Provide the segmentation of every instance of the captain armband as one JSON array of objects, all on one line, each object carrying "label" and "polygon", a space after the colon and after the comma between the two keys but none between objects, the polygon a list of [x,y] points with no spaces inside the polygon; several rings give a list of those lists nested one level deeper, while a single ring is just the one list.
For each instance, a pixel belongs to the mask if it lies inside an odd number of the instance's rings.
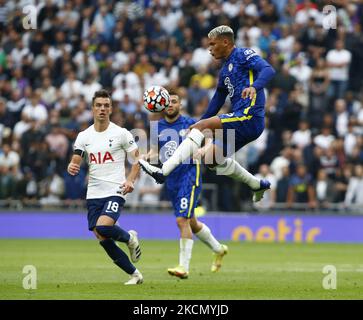
[{"label": "captain armband", "polygon": [[83,158],[84,158],[85,152],[79,149],[75,149],[73,154],[81,156]]}]

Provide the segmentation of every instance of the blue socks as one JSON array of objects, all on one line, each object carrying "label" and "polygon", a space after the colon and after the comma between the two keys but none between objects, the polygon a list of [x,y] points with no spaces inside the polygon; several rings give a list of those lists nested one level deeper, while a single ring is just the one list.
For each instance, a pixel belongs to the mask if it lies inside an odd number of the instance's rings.
[{"label": "blue socks", "polygon": [[114,263],[127,273],[131,275],[132,274],[134,273],[136,269],[130,261],[128,257],[116,244],[113,239],[107,239],[100,241],[100,243],[101,247],[102,246]]},{"label": "blue socks", "polygon": [[116,241],[124,242],[127,243],[130,239],[130,235],[129,233],[118,226],[116,225],[112,225],[114,226],[96,226],[95,228],[97,232],[97,233],[106,238],[110,238]]}]

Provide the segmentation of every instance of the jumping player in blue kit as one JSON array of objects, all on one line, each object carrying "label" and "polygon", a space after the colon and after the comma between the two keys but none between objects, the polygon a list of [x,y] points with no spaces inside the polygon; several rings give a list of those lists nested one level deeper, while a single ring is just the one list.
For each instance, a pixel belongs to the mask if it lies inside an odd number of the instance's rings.
[{"label": "jumping player in blue kit", "polygon": [[[213,250],[214,256],[211,271],[216,272],[221,268],[222,258],[228,251],[227,246],[219,243],[214,237],[207,225],[197,220],[194,214],[202,186],[199,161],[194,162],[190,159],[187,163],[181,164],[174,169],[166,179],[165,186],[173,206],[177,224],[180,231],[180,239],[179,264],[177,267],[168,269],[168,274],[184,279],[188,277],[189,273],[189,266],[192,254],[193,240],[193,234]],[[169,91],[170,99],[170,106],[164,110],[164,119],[157,122],[157,126],[152,126],[152,137],[157,137],[157,141],[152,141],[151,149],[146,158],[153,159],[159,157],[159,160],[163,163],[169,159],[185,137],[188,128],[195,123],[194,119],[180,114],[181,102],[179,97],[176,91]]]},{"label": "jumping player in blue kit", "polygon": [[[198,122],[190,127],[190,131],[186,138],[179,146],[168,160],[164,162],[162,168],[153,166],[143,159],[138,160],[142,169],[151,176],[159,183],[163,183],[166,177],[171,174],[176,167],[188,159],[200,148],[205,138],[205,131],[211,131],[215,132],[221,128],[223,132],[223,141],[215,140],[213,145],[209,148],[204,157],[204,161],[210,169],[214,170],[219,174],[225,175],[247,184],[253,192],[253,201],[257,202],[262,199],[264,192],[270,188],[270,182],[266,180],[259,180],[246,170],[238,163],[230,157],[232,152],[238,150],[250,142],[258,138],[264,130],[264,114],[265,95],[263,89],[275,73],[273,68],[250,48],[237,48],[234,43],[234,33],[230,27],[222,25],[211,30],[208,35],[210,52],[215,59],[223,59],[224,63],[220,72],[217,89],[210,103],[206,112]],[[228,95],[230,99],[232,108],[232,113],[217,115]],[[233,132],[235,136],[233,141],[227,141],[229,131]],[[217,160],[217,155],[221,153],[221,141],[223,154],[222,161]],[[207,163],[206,159],[213,159]]]}]

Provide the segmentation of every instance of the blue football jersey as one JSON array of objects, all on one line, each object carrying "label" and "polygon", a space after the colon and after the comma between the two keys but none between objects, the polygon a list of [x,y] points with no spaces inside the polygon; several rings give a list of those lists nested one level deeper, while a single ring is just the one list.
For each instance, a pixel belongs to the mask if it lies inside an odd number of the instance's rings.
[{"label": "blue football jersey", "polygon": [[[170,123],[163,119],[159,120],[157,124],[157,139],[159,154],[159,160],[163,163],[172,156],[176,149],[186,137],[187,129],[196,122],[194,119],[184,116],[180,116],[174,123]],[[190,179],[192,183],[196,183],[196,179],[200,183],[199,165],[194,164],[192,159],[186,163],[181,164],[174,169],[167,178],[166,183],[167,187],[176,186],[186,179]]]},{"label": "blue football jersey", "polygon": [[[256,96],[252,101],[248,98],[242,100],[242,91],[253,84],[259,73],[254,68],[255,64],[263,62],[266,63],[255,51],[249,48],[234,48],[231,54],[224,62],[219,74],[218,89],[226,92],[231,100],[232,112],[245,111],[252,115],[264,116],[265,95],[263,88],[258,90]],[[247,111],[246,108],[250,108]]]}]

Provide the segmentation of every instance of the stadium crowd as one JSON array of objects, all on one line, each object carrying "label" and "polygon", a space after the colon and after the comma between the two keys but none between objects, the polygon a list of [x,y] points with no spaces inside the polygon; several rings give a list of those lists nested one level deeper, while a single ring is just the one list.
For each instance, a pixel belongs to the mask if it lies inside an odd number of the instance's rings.
[{"label": "stadium crowd", "polygon": [[[235,32],[237,46],[251,47],[271,64],[278,73],[267,88],[266,129],[258,140],[236,153],[237,160],[252,172],[268,178],[272,183],[272,190],[255,208],[260,209],[283,208],[301,208],[320,209],[338,207],[345,209],[363,205],[363,34],[363,1],[331,0],[327,1],[261,0],[169,0],[117,1],[113,0],[29,1],[0,0],[0,200],[21,199],[26,205],[42,205],[83,203],[87,178],[84,169],[76,178],[66,174],[66,166],[72,152],[72,144],[77,134],[92,122],[91,99],[94,91],[104,87],[111,92],[115,109],[111,121],[130,130],[136,128],[149,131],[149,121],[158,119],[155,115],[149,113],[142,107],[142,92],[151,85],[179,87],[184,107],[184,112],[198,119],[203,114],[214,91],[220,65],[209,55],[207,35],[209,30],[220,24],[230,25]],[[251,208],[250,193],[243,185],[204,170],[204,183],[218,185],[218,209],[226,212]],[[142,175],[142,183],[137,184],[132,203],[155,202],[165,198],[162,189]],[[35,29],[25,29],[23,23],[23,9],[28,3],[37,7],[37,24]],[[325,26],[323,8],[332,4],[336,10],[336,25]],[[205,193],[205,206],[213,195]],[[228,113],[228,102],[222,110]]]}]

